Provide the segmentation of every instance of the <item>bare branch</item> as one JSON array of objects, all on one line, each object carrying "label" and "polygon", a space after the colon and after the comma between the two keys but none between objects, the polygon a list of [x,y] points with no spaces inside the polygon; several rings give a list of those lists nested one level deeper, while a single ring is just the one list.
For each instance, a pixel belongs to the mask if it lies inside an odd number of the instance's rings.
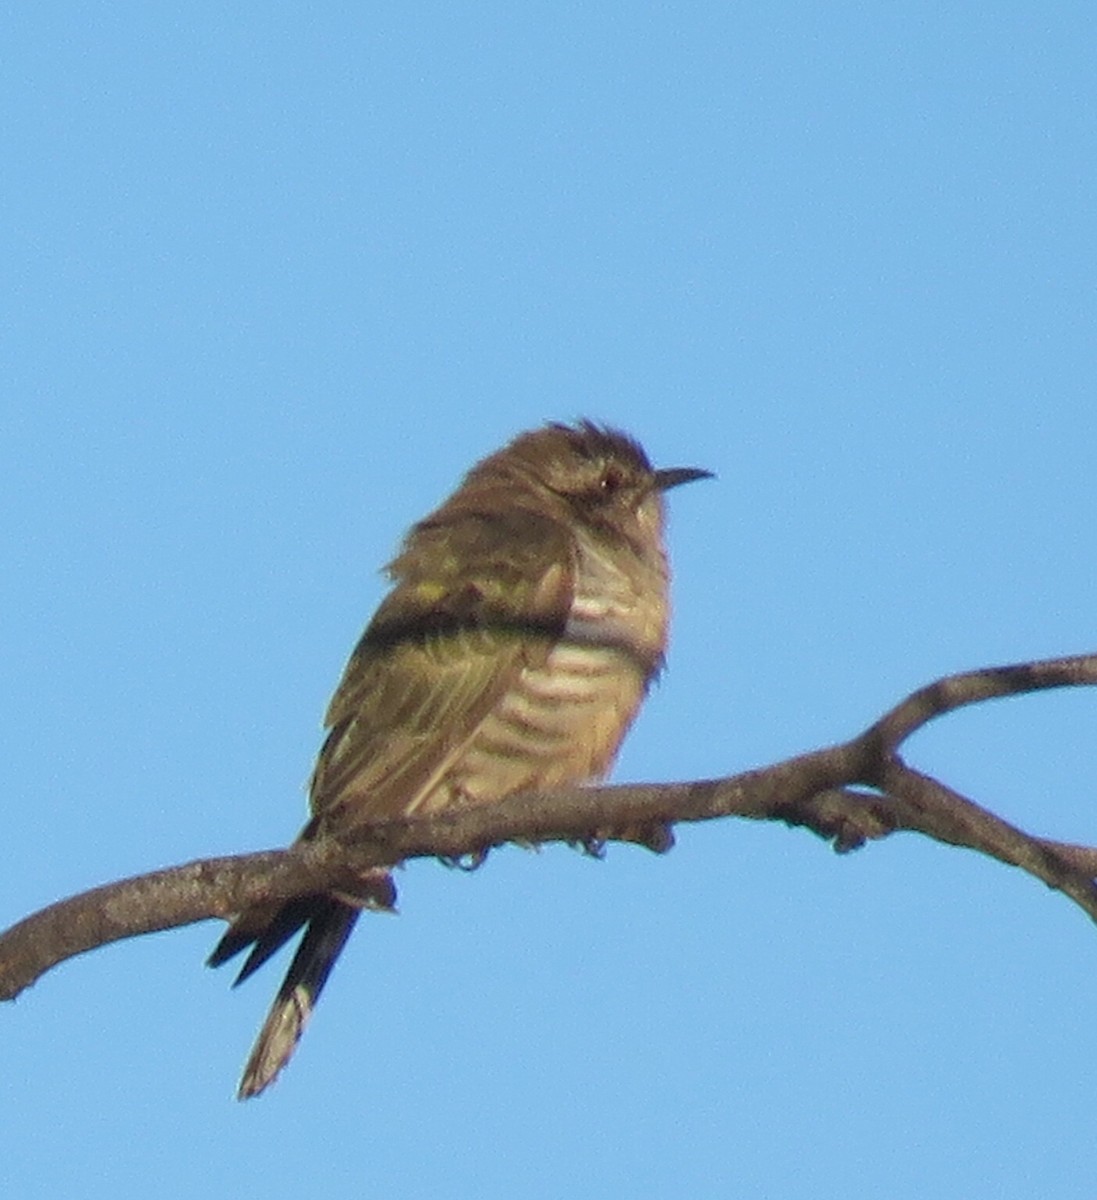
[{"label": "bare branch", "polygon": [[579,788],[513,797],[503,802],[416,819],[363,825],[342,842],[318,841],[282,850],[203,860],[105,885],[55,904],[23,920],[0,936],[0,998],[11,999],[57,963],[115,940],[231,914],[253,904],[331,890],[354,894],[377,907],[390,907],[395,897],[386,868],[416,856],[478,862],[491,848],[510,842],[532,844],[559,841],[594,848],[608,841],[632,841],[659,851],[670,847],[672,825],[729,816],[778,821],[809,828],[842,853],[902,829],[978,851],[1023,870],[1067,895],[1097,922],[1097,848],[1055,842],[1027,834],[935,780],[907,766],[897,753],[902,742],[928,721],[967,704],[1049,688],[1097,684],[1097,654],[995,668],[949,676],[913,693],[852,741],[728,778],[685,783]]},{"label": "bare branch", "polygon": [[877,721],[871,730],[893,751],[914,732],[935,718],[962,707],[990,699],[1070,686],[1085,686],[1097,683],[1097,655],[1075,656],[988,668],[947,676],[916,691]]}]

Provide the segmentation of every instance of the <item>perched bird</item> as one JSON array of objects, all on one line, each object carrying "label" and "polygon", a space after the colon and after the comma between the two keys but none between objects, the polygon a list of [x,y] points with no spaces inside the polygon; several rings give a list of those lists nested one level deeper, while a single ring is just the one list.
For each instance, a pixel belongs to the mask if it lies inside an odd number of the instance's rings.
[{"label": "perched bird", "polygon": [[[668,570],[663,540],[665,490],[710,474],[694,468],[654,469],[640,445],[625,434],[584,421],[574,426],[554,424],[523,434],[473,467],[453,494],[436,511],[412,528],[387,572],[393,583],[349,660],[324,720],[328,732],[310,783],[311,817],[300,838],[339,837],[363,823],[497,801],[509,795],[596,780],[606,774],[652,680],[660,670],[667,642]],[[242,1074],[239,1098],[256,1095],[271,1083],[290,1057],[329,973],[359,915],[363,901],[340,895],[312,895],[239,913],[208,961],[216,967],[251,946],[239,983],[304,926],[306,931]]]}]

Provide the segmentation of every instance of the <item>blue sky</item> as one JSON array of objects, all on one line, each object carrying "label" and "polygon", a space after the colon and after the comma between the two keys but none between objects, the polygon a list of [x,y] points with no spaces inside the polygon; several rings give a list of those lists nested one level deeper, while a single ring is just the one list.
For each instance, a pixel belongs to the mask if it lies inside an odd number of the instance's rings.
[{"label": "blue sky", "polygon": [[[1093,531],[1097,434],[1097,93],[1091,4],[811,4],[613,4],[11,5],[0,20],[0,357],[0,589],[5,846],[0,922],[93,884],[187,859],[281,845],[298,829],[322,712],[346,656],[383,590],[377,568],[476,458],[541,420],[590,415],[629,428],[661,464],[701,464],[720,479],[672,495],[676,617],[670,667],[621,754],[618,779],[682,779],[735,772],[851,735],[908,690],[950,670],[1097,649],[1097,576]],[[1096,928],[1066,902],[1010,869],[907,836],[841,859],[805,832],[731,822],[685,829],[667,858],[618,847],[599,864],[562,849],[501,852],[471,877],[419,862],[401,874],[402,916],[363,921],[293,1065],[267,1098],[238,1106],[232,1087],[278,977],[271,968],[238,991],[201,963],[219,934],[213,923],[121,944],[65,965],[0,1013],[0,1175],[11,1195],[344,1197],[1091,1196],[1097,1153]],[[1097,695],[1082,691],[1004,701],[950,717],[911,742],[911,760],[1027,828],[1097,843],[1097,795],[1091,763]]]}]

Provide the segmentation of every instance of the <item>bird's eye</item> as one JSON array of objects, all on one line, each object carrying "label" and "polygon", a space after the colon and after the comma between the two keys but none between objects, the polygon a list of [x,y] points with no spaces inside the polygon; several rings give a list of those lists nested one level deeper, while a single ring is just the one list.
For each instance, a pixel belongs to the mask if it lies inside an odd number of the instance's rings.
[{"label": "bird's eye", "polygon": [[603,470],[598,480],[597,489],[602,496],[611,496],[617,493],[625,484],[625,475],[616,465],[607,465]]}]

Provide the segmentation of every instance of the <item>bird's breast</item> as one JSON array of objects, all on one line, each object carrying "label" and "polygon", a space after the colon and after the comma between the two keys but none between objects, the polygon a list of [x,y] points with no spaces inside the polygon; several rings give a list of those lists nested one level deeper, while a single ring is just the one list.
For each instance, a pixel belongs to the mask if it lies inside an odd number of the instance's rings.
[{"label": "bird's breast", "polygon": [[563,640],[550,651],[541,666],[524,668],[482,723],[436,793],[425,799],[424,809],[428,811],[454,804],[483,803],[521,791],[557,787],[601,777],[608,769],[643,696],[647,679],[634,662],[615,648]]},{"label": "bird's breast", "polygon": [[520,670],[436,787],[420,798],[419,811],[428,812],[454,805],[489,802],[517,792],[558,787],[599,778],[609,770],[621,741],[634,718],[665,647],[667,610],[665,573],[661,560],[649,565],[617,560],[611,555],[584,547],[576,577],[573,604],[562,637],[541,657]]}]

